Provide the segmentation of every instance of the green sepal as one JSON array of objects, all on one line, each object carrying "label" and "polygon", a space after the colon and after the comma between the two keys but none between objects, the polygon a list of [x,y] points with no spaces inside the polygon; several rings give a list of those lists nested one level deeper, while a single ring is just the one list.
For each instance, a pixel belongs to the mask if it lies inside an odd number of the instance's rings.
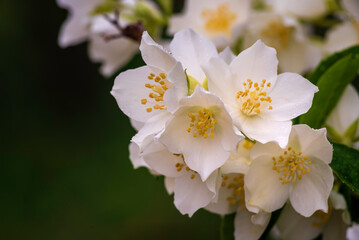
[{"label": "green sepal", "polygon": [[120,9],[122,6],[122,4],[117,1],[113,0],[105,0],[105,1],[95,7],[90,13],[91,16],[94,16],[109,13],[113,12],[117,9]]}]

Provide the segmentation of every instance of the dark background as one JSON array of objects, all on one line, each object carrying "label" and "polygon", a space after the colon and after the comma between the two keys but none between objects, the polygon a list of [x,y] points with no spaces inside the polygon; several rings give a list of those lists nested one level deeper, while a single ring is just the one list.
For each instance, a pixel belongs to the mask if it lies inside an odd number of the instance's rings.
[{"label": "dark background", "polygon": [[[219,233],[220,217],[201,210],[191,218],[182,215],[174,208],[172,196],[168,196],[164,188],[163,179],[154,177],[145,169],[134,170],[128,158],[128,144],[134,133],[126,116],[122,114],[110,93],[114,77],[105,79],[98,72],[99,65],[91,63],[87,55],[87,45],[83,44],[65,49],[60,49],[57,44],[58,32],[67,15],[67,11],[58,7],[54,0],[35,1],[0,0],[0,64],[1,98],[0,190],[0,239],[207,239],[218,239]],[[134,68],[143,64],[138,56],[127,68]]]}]

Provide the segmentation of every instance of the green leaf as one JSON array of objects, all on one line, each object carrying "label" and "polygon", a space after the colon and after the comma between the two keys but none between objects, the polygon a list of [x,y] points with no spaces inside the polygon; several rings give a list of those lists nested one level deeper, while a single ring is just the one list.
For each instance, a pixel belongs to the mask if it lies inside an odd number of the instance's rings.
[{"label": "green leaf", "polygon": [[353,54],[359,54],[359,46],[354,46],[337,53],[335,53],[331,55],[325,59],[321,61],[321,62],[314,71],[310,74],[309,79],[313,84],[317,84],[317,83],[324,73],[339,60],[346,56]]},{"label": "green leaf", "polygon": [[355,77],[359,69],[359,46],[356,46],[333,55],[323,61],[311,75],[309,79],[312,83],[317,84],[319,91],[314,97],[311,109],[305,114],[300,117],[300,123],[306,124],[314,128],[319,128],[323,126],[328,115],[335,106],[346,87]]},{"label": "green leaf", "polygon": [[121,7],[121,4],[116,1],[112,0],[105,0],[105,1],[98,5],[92,10],[90,14],[93,16],[107,13],[112,12]]},{"label": "green leaf", "polygon": [[220,229],[220,240],[234,240],[234,223],[235,213],[232,214],[223,216],[222,219]]},{"label": "green leaf", "polygon": [[334,150],[332,162],[330,164],[331,167],[341,181],[347,185],[350,189],[359,194],[359,151],[353,148],[337,143],[333,143]]}]

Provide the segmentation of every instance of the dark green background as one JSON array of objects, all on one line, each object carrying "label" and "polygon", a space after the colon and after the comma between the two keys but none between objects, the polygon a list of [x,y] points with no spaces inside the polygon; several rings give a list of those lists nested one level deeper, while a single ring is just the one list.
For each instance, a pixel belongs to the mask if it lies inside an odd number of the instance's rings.
[{"label": "dark green background", "polygon": [[[197,212],[191,219],[180,214],[173,205],[173,197],[167,194],[163,185],[163,179],[151,176],[146,169],[134,170],[128,158],[128,144],[134,133],[126,116],[122,114],[110,93],[114,77],[106,79],[98,74],[98,65],[91,63],[87,56],[87,45],[83,44],[66,49],[60,49],[57,45],[58,32],[67,15],[66,11],[57,7],[54,0],[31,1],[1,0],[0,5],[0,62],[1,98],[0,191],[0,239],[208,239],[218,239],[219,231],[220,217],[203,211]],[[142,63],[138,57],[129,67],[134,68]]]}]

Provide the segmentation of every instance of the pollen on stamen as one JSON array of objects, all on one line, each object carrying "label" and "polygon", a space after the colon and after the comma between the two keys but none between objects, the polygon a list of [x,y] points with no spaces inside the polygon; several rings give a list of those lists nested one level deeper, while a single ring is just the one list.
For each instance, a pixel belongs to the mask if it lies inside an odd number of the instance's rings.
[{"label": "pollen on stamen", "polygon": [[277,157],[272,157],[273,163],[273,170],[280,174],[279,179],[282,184],[292,183],[296,183],[297,180],[301,180],[304,175],[310,173],[309,165],[312,163],[309,161],[307,156],[302,156],[302,152],[296,152],[292,147],[288,147],[283,153],[284,154]]},{"label": "pollen on stamen", "polygon": [[222,187],[226,187],[226,189],[230,190],[230,195],[226,197],[226,199],[230,205],[234,206],[234,205],[238,204],[238,205],[243,207],[244,205],[244,176],[240,174],[239,175],[235,175],[230,177],[227,175],[223,176],[223,180],[221,186]]},{"label": "pollen on stamen", "polygon": [[250,79],[248,79],[243,83],[244,91],[237,92],[236,97],[239,102],[239,108],[245,115],[250,116],[260,114],[262,110],[272,110],[273,108],[272,106],[264,107],[271,103],[272,101],[271,97],[267,95],[266,89],[272,85],[269,83],[266,84],[266,79],[262,80],[261,84],[254,82]]},{"label": "pollen on stamen", "polygon": [[145,83],[144,85],[145,87],[150,89],[151,91],[148,95],[148,99],[145,98],[141,99],[141,104],[145,104],[154,105],[150,108],[147,108],[146,111],[150,113],[154,110],[158,110],[165,109],[166,105],[164,104],[163,99],[165,92],[172,86],[170,82],[168,81],[165,73],[160,73],[157,77],[154,73],[150,73],[147,78],[149,80],[154,80],[154,82],[150,83]]},{"label": "pollen on stamen", "polygon": [[188,113],[187,115],[190,119],[190,124],[186,131],[190,133],[193,132],[193,137],[197,138],[195,137],[201,136],[206,139],[209,138],[214,138],[215,129],[216,121],[213,114],[209,109],[203,108],[204,109],[200,109],[198,112],[192,113]]}]

